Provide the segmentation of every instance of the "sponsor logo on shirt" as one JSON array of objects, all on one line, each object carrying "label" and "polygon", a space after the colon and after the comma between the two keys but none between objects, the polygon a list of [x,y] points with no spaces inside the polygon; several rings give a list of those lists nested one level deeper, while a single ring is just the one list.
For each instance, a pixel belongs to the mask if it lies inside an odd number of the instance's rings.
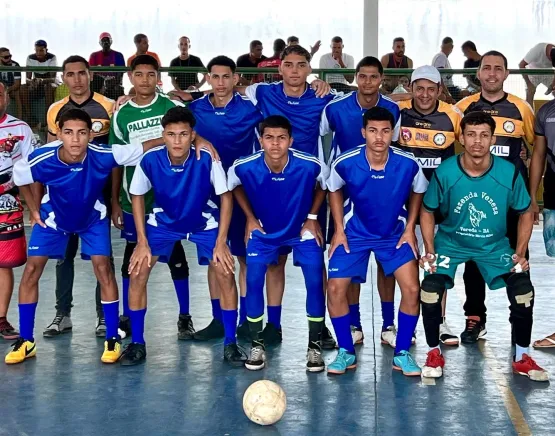
[{"label": "sponsor logo on shirt", "polygon": [[272,181],[280,182],[285,180],[285,178],[283,177],[272,177]]},{"label": "sponsor logo on shirt", "polygon": [[425,142],[429,140],[429,135],[426,133],[417,132],[415,136],[416,141],[425,141]]},{"label": "sponsor logo on shirt", "polygon": [[147,113],[153,110],[151,109],[153,108],[145,108],[147,109],[143,109],[139,112],[143,113]]},{"label": "sponsor logo on shirt", "polygon": [[79,168],[71,168],[70,171],[75,172],[79,172],[83,170],[83,168],[81,167]]},{"label": "sponsor logo on shirt", "polygon": [[98,121],[96,121],[92,123],[92,128],[91,130],[95,133],[99,133],[102,129],[103,125],[102,122]]},{"label": "sponsor logo on shirt", "polygon": [[223,116],[227,113],[225,112],[214,112],[214,114],[219,116]]},{"label": "sponsor logo on shirt", "polygon": [[258,256],[258,253],[248,253],[247,256],[250,257],[254,257]]},{"label": "sponsor logo on shirt", "polygon": [[403,128],[402,130],[401,128],[401,135],[402,139],[406,142],[410,141],[412,139],[412,135],[409,129],[407,129]]},{"label": "sponsor logo on shirt", "polygon": [[550,123],[555,122],[555,118],[547,118],[545,122],[548,123]]},{"label": "sponsor logo on shirt", "polygon": [[14,197],[10,194],[5,194],[0,196],[0,212],[5,213],[15,212],[19,210],[19,204],[15,197]]},{"label": "sponsor logo on shirt", "polygon": [[185,170],[182,168],[171,168],[172,171],[178,173],[182,172]]},{"label": "sponsor logo on shirt", "polygon": [[438,133],[434,136],[433,140],[436,145],[441,146],[445,144],[446,140],[446,136],[442,133]]},{"label": "sponsor logo on shirt", "polygon": [[301,103],[297,101],[292,101],[288,100],[287,103],[287,104],[292,105],[298,105]]},{"label": "sponsor logo on shirt", "polygon": [[155,117],[149,118],[129,123],[127,127],[129,133],[135,132],[141,130],[148,129],[161,126],[161,119],[160,115]]},{"label": "sponsor logo on shirt", "polygon": [[329,268],[328,271],[331,272],[336,272],[340,270],[337,268]]},{"label": "sponsor logo on shirt", "polygon": [[422,168],[436,168],[441,164],[442,160],[441,158],[425,158],[419,157],[417,159],[420,164]]},{"label": "sponsor logo on shirt", "polygon": [[514,122],[508,120],[503,123],[503,129],[508,133],[513,133],[515,130],[515,126]]},{"label": "sponsor logo on shirt", "polygon": [[374,179],[380,180],[385,178],[385,176],[383,175],[371,175],[371,178]]},{"label": "sponsor logo on shirt", "polygon": [[509,146],[503,146],[493,145],[495,146],[491,146],[490,150],[492,154],[503,157],[509,156],[510,148]]},{"label": "sponsor logo on shirt", "polygon": [[428,122],[418,121],[416,121],[415,124],[416,127],[421,127],[426,128],[428,129],[432,127],[432,124]]},{"label": "sponsor logo on shirt", "polygon": [[28,250],[37,250],[41,247],[38,246],[29,246]]},{"label": "sponsor logo on shirt", "polygon": [[480,224],[483,219],[487,218],[487,215],[482,211],[478,210],[474,204],[470,202],[468,208],[470,216],[470,220],[472,227],[476,228],[480,228]]}]

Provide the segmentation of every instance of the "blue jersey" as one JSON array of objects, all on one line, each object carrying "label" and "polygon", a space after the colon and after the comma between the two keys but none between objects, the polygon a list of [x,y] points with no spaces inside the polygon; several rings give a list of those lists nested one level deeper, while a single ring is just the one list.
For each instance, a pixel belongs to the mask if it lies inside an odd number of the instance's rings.
[{"label": "blue jersey", "polygon": [[148,224],[156,227],[161,226],[179,233],[192,233],[217,228],[219,220],[219,210],[214,201],[213,195],[220,195],[228,191],[225,174],[221,162],[213,162],[210,152],[203,150],[200,161],[196,159],[195,148],[191,147],[189,154],[183,164],[172,166],[166,146],[159,146],[145,153],[135,171],[130,187],[130,194],[135,195],[144,195],[152,189],[154,194],[154,201],[153,210],[148,219]]},{"label": "blue jersey", "polygon": [[267,165],[264,158],[264,152],[260,151],[250,156],[235,162],[228,172],[228,187],[230,191],[242,184],[255,216],[267,233],[267,237],[285,240],[300,236],[300,231],[310,212],[312,206],[316,184],[319,183],[322,189],[326,189],[325,182],[329,173],[328,167],[315,157],[294,149],[290,149],[287,163],[281,173],[277,174],[272,172]]},{"label": "blue jersey", "polygon": [[195,131],[204,138],[211,142],[217,150],[226,171],[233,163],[237,159],[251,154],[260,148],[255,130],[264,117],[248,98],[236,93],[224,107],[214,107],[209,94],[198,100],[191,102],[188,107],[194,114],[196,120]]},{"label": "blue jersey", "polygon": [[19,160],[14,167],[14,180],[17,186],[27,185],[36,182],[45,185],[46,191],[42,199],[40,209],[41,220],[50,228],[69,233],[77,233],[82,232],[100,220],[106,218],[107,211],[103,197],[102,192],[113,169],[119,166],[136,165],[142,156],[143,148],[140,144],[112,145],[112,147],[89,144],[85,158],[82,162],[68,164],[61,161],[58,154],[62,145],[62,141],[55,141],[41,147],[30,154],[28,158]]},{"label": "blue jersey", "polygon": [[390,147],[387,161],[383,170],[377,171],[372,169],[367,158],[365,144],[339,156],[332,165],[327,187],[332,193],[342,188],[347,191],[349,199],[345,202],[344,211],[344,226],[347,237],[366,239],[382,239],[392,237],[399,237],[404,231],[408,214],[405,206],[411,192],[422,193],[426,191],[428,183],[418,163],[413,156],[394,147]]},{"label": "blue jersey", "polygon": [[[361,132],[363,125],[362,118],[367,109],[362,108],[358,100],[356,90],[345,96],[331,101],[325,108],[322,114],[320,124],[320,135],[323,136],[333,131],[332,151],[330,157],[330,162],[340,154],[350,150],[362,144],[366,144]],[[400,108],[397,103],[385,96],[378,94],[378,99],[376,107],[381,107],[390,111],[394,115],[395,124],[392,141],[398,141],[401,122]]]},{"label": "blue jersey", "polygon": [[295,149],[317,157],[324,162],[324,156],[319,131],[319,125],[322,112],[325,106],[336,97],[343,94],[337,94],[334,90],[322,98],[317,98],[314,90],[307,83],[305,92],[299,97],[290,97],[285,94],[283,82],[277,82],[272,84],[260,83],[248,86],[245,91],[246,96],[251,100],[262,113],[265,118],[271,115],[281,115],[287,118],[291,123]]}]

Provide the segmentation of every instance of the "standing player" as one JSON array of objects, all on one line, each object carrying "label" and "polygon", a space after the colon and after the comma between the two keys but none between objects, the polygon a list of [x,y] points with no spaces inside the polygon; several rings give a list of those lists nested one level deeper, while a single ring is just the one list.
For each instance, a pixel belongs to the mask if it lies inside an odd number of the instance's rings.
[{"label": "standing player", "polygon": [[[330,158],[330,163],[340,154],[365,143],[365,140],[361,132],[357,127],[366,111],[373,107],[382,107],[390,111],[394,115],[395,127],[392,138],[393,142],[398,140],[401,120],[399,106],[394,101],[380,94],[379,90],[383,76],[383,66],[377,58],[369,56],[362,59],[356,66],[356,83],[359,90],[350,93],[343,97],[333,100],[327,105],[322,113],[320,125],[320,136],[333,132],[332,150]],[[381,337],[383,341],[395,346],[394,307],[395,280],[393,276],[385,278],[381,265],[378,262],[378,290],[381,300],[383,323]],[[364,339],[361,322],[360,309],[360,283],[350,283],[348,293],[352,335],[355,344],[362,344]],[[329,222],[328,235],[333,236],[333,220]]]},{"label": "standing player", "polygon": [[[442,377],[445,361],[439,346],[439,330],[442,294],[454,286],[454,279],[458,265],[473,259],[492,291],[505,287],[510,304],[510,319],[516,351],[512,366],[514,372],[536,381],[548,381],[548,374],[528,355],[533,321],[534,289],[530,280],[528,262],[525,256],[533,227],[533,216],[530,206],[530,200],[523,177],[515,166],[490,152],[490,148],[496,143],[496,123],[490,115],[482,112],[473,112],[465,116],[461,122],[462,133],[460,139],[464,152],[443,162],[435,171],[424,199],[424,206],[421,212],[421,224],[426,253],[420,263],[427,272],[421,286],[422,313],[427,342],[430,349],[422,374],[426,377]],[[507,236],[507,220],[510,208],[519,214],[518,233],[516,251],[510,246]],[[434,238],[435,212],[439,212],[444,219],[439,225],[438,233]]]},{"label": "standing player", "polygon": [[[400,101],[401,115],[401,132],[399,138],[400,148],[413,154],[421,166],[425,176],[429,182],[435,170],[443,160],[455,155],[455,143],[459,136],[461,115],[459,109],[438,99],[441,92],[441,77],[439,71],[433,66],[421,66],[414,70],[412,77],[412,90],[413,100]],[[446,294],[442,303],[442,322],[440,326],[440,339],[443,344],[455,346],[459,344],[459,338],[451,332],[445,318]],[[420,226],[417,226],[417,237],[419,244],[419,253],[423,247],[420,230]]]},{"label": "standing player", "polygon": [[[420,369],[408,352],[419,315],[419,283],[417,262],[415,258],[417,250],[414,231],[423,195],[428,184],[417,161],[411,155],[390,146],[396,120],[386,108],[374,107],[364,113],[361,131],[367,143],[339,156],[333,164],[327,186],[330,191],[330,205],[335,225],[335,231],[329,250],[328,307],[340,349],[335,359],[328,367],[328,373],[341,374],[356,367],[357,361],[351,334],[347,292],[350,282],[365,283],[370,255],[374,251],[377,261],[381,263],[386,275],[394,275],[402,294],[398,316],[399,327],[393,364],[393,368],[408,376],[420,376]],[[343,203],[343,190],[348,193],[349,201]]]},{"label": "standing player", "polygon": [[27,159],[28,155],[33,151],[35,144],[34,136],[29,126],[24,122],[6,113],[9,101],[6,83],[0,82],[0,337],[9,340],[17,339],[19,334],[7,320],[8,310],[13,291],[14,283],[13,269],[25,264],[26,258],[26,245],[23,220],[23,208],[19,196],[19,192],[14,182],[13,175],[13,165],[21,159]]},{"label": "standing player", "polygon": [[[481,92],[468,97],[460,101],[457,106],[464,115],[476,111],[480,111],[490,114],[496,122],[495,143],[492,147],[492,153],[507,160],[514,164],[528,184],[528,174],[526,166],[521,156],[527,157],[528,150],[526,146],[532,146],[535,137],[534,130],[535,117],[532,108],[523,100],[503,90],[503,85],[509,74],[507,59],[501,52],[491,51],[484,54],[480,62],[477,75],[482,84]],[[466,343],[474,343],[485,336],[487,332],[486,327],[485,282],[475,262],[468,262],[465,266],[465,272],[463,276],[465,284],[466,300],[464,307],[467,318],[465,331],[461,335],[461,342]],[[519,216],[513,211],[509,211],[507,226],[507,234],[512,249],[516,250]]]},{"label": "standing player", "polygon": [[[106,323],[106,339],[101,360],[105,363],[115,363],[121,355],[121,346],[118,331],[118,289],[114,274],[110,266],[109,259],[111,249],[107,210],[103,202],[102,190],[113,169],[119,165],[132,165],[138,162],[143,152],[155,145],[135,143],[127,145],[116,145],[111,148],[89,144],[92,137],[92,120],[87,113],[79,109],[70,109],[59,118],[60,140],[40,148],[29,155],[28,159],[19,159],[14,168],[14,181],[20,188],[30,212],[33,227],[28,250],[28,259],[19,286],[19,307],[20,339],[13,344],[13,349],[6,355],[5,362],[9,364],[19,363],[36,355],[36,345],[33,334],[38,295],[39,281],[49,258],[63,259],[70,234],[77,233],[82,241],[81,251],[83,259],[92,261],[95,274],[101,285],[102,301]],[[35,195],[36,182],[46,186],[46,194],[41,198]]]},{"label": "standing player", "polygon": [[[143,362],[146,357],[146,348],[143,334],[147,295],[146,286],[152,268],[158,260],[167,263],[171,256],[176,243],[186,238],[197,246],[199,264],[209,266],[221,292],[220,300],[225,331],[224,358],[229,363],[242,365],[247,357],[236,344],[237,304],[237,292],[234,281],[234,262],[227,245],[227,236],[233,204],[231,194],[227,188],[226,177],[221,162],[212,162],[209,152],[203,152],[200,161],[196,159],[191,145],[195,138],[195,119],[190,110],[180,107],[169,109],[162,119],[164,146],[157,147],[144,155],[134,174],[130,189],[137,232],[138,242],[129,264],[129,272],[131,276],[130,293],[130,312],[132,327],[132,342],[126,349],[122,357],[122,365],[133,365]],[[145,228],[145,193],[154,192],[154,207]],[[213,201],[214,194],[221,197],[219,209]]]},{"label": "standing player", "polygon": [[[262,115],[249,100],[238,93],[234,93],[234,89],[239,77],[235,74],[236,66],[234,61],[224,56],[218,56],[210,61],[207,68],[209,74],[208,79],[213,91],[208,95],[189,104],[189,108],[195,116],[196,121],[195,132],[212,143],[220,156],[225,172],[229,169],[236,159],[252,154],[255,150],[256,142],[256,128],[262,119]],[[245,296],[246,290],[245,231],[246,219],[239,205],[234,205],[228,236],[232,255],[237,256],[240,265],[239,274],[239,283],[241,299],[238,334],[248,338],[249,331],[246,322],[246,313]],[[208,340],[223,337],[224,333],[224,328],[219,307],[219,292],[214,274],[215,269],[209,269],[209,285],[213,309],[213,319],[209,326],[195,333],[194,338],[198,340]]]},{"label": "standing player", "polygon": [[329,171],[316,157],[290,148],[293,142],[291,125],[285,117],[275,115],[266,118],[261,125],[260,140],[263,150],[245,158],[237,160],[229,171],[228,185],[247,217],[247,318],[252,339],[252,347],[249,359],[245,362],[246,369],[259,370],[265,366],[266,356],[263,332],[264,302],[263,288],[268,265],[277,263],[280,255],[293,251],[294,265],[301,266],[307,290],[306,306],[309,328],[309,335],[306,370],[312,372],[323,371],[325,367],[321,352],[321,338],[325,317],[323,241],[322,232],[317,220],[317,214],[325,198],[325,184]]}]

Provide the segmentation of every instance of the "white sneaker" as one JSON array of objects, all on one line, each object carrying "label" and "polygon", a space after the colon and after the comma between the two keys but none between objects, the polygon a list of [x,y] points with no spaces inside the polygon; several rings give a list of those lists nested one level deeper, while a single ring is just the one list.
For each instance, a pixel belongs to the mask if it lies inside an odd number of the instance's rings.
[{"label": "white sneaker", "polygon": [[440,340],[442,344],[449,346],[458,346],[459,344],[459,337],[453,334],[445,320],[440,326]]},{"label": "white sneaker", "polygon": [[72,329],[72,322],[70,317],[66,316],[56,315],[52,322],[44,329],[43,334],[44,337],[52,337],[60,335],[60,334],[70,332]]},{"label": "white sneaker", "polygon": [[385,345],[389,345],[393,348],[395,348],[396,344],[396,337],[397,333],[396,329],[394,325],[387,327],[387,329],[381,333],[381,343]]},{"label": "white sneaker", "polygon": [[104,317],[97,317],[96,325],[95,329],[95,333],[97,337],[105,337],[106,333],[106,328],[105,321]]},{"label": "white sneaker", "polygon": [[364,334],[361,328],[360,330],[353,326],[351,326],[351,333],[354,345],[359,345],[364,343]]}]

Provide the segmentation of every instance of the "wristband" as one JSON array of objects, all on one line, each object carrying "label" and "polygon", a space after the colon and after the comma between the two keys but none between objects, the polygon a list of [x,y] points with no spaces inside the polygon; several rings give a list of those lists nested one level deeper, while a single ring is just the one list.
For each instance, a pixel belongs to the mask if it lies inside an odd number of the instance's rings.
[{"label": "wristband", "polygon": [[319,217],[315,214],[308,214],[307,219],[312,220],[317,220],[318,218]]}]

